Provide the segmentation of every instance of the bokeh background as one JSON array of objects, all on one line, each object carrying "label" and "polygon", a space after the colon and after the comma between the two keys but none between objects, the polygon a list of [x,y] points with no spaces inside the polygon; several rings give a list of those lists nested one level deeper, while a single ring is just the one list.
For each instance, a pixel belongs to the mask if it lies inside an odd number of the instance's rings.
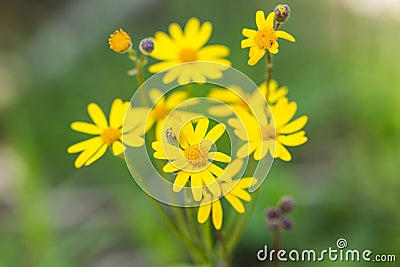
[{"label": "bokeh background", "polygon": [[[187,1],[183,0],[106,0],[38,1],[17,0],[0,3],[0,267],[61,267],[168,266],[189,261],[183,245],[170,233],[148,198],[138,187],[130,176],[124,162],[108,154],[90,167],[77,170],[73,167],[74,155],[68,155],[65,148],[84,137],[70,130],[69,123],[75,120],[89,120],[85,107],[93,100],[107,109],[116,96],[129,100],[135,89],[135,79],[125,73],[132,66],[126,58],[111,51],[107,43],[108,35],[120,27],[131,33],[135,43],[159,30],[166,31],[169,23],[178,21],[182,26],[191,15],[213,22],[214,30],[210,43],[221,43],[230,46],[233,66],[243,71],[257,83],[263,82],[264,65],[247,66],[247,51],[240,49],[241,27],[255,27],[254,17],[256,9],[271,10],[279,2],[255,0],[242,1],[222,0]],[[282,28],[295,35],[297,40],[295,45],[284,41],[280,42],[280,52],[274,59],[273,77],[290,89],[289,98],[299,103],[298,113],[310,116],[306,130],[310,139],[308,143],[292,150],[295,158],[290,164],[276,161],[257,201],[257,205],[235,254],[234,266],[269,266],[256,260],[256,252],[266,244],[271,246],[271,235],[265,226],[264,210],[277,202],[282,195],[292,195],[298,204],[292,215],[296,227],[282,235],[284,248],[323,249],[335,246],[337,238],[346,238],[351,249],[372,249],[375,253],[396,254],[399,262],[400,234],[399,194],[400,190],[399,162],[400,156],[400,53],[398,47],[400,39],[400,3],[396,0],[309,0],[299,1],[287,0],[292,9],[292,17]],[[322,263],[286,263],[290,266],[364,266],[365,263],[326,262]]]}]

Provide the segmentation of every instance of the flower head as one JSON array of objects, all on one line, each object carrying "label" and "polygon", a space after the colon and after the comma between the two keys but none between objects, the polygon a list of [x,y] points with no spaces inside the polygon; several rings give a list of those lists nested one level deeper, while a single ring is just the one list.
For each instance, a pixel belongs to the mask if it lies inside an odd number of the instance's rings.
[{"label": "flower head", "polygon": [[285,161],[291,161],[291,155],[285,146],[298,146],[304,144],[308,139],[305,135],[305,131],[301,130],[307,122],[308,116],[302,116],[294,121],[290,122],[297,110],[297,104],[294,102],[288,102],[288,98],[281,98],[276,104],[270,107],[272,113],[273,119],[268,120],[268,110],[266,110],[264,116],[258,116],[258,120],[252,115],[245,110],[238,110],[236,114],[239,117],[227,120],[231,126],[235,128],[235,134],[241,139],[246,142],[237,152],[238,158],[243,158],[255,152],[253,156],[255,160],[259,160],[265,157],[268,153],[275,158],[279,158]]},{"label": "flower head", "polygon": [[110,49],[111,49],[116,52],[122,53],[126,51],[127,49],[131,47],[131,38],[128,33],[126,33],[122,28],[118,30],[117,30],[112,34],[111,34],[109,40],[108,38]]},{"label": "flower head", "polygon": [[250,48],[249,53],[250,60],[249,58],[248,64],[252,66],[256,64],[265,54],[267,50],[273,54],[277,54],[279,50],[278,48],[279,46],[277,41],[279,37],[290,41],[295,43],[295,38],[287,32],[282,31],[278,31],[274,29],[274,22],[275,12],[270,12],[266,19],[263,11],[259,10],[256,14],[256,23],[259,30],[254,30],[246,28],[245,27],[242,31],[243,36],[249,38],[241,41],[241,48]]},{"label": "flower head", "polygon": [[215,65],[215,67],[209,68],[202,67],[201,61],[214,62],[230,66],[231,62],[223,57],[229,56],[229,51],[228,47],[221,45],[213,45],[205,46],[211,35],[212,31],[212,24],[209,22],[205,22],[201,25],[199,20],[193,17],[188,20],[184,30],[176,23],[169,24],[169,35],[163,32],[157,32],[154,37],[156,46],[150,57],[163,61],[155,64],[149,67],[150,72],[155,73],[163,71],[172,66],[178,65],[182,63],[190,63],[192,64],[173,68],[167,72],[163,79],[163,83],[169,83],[177,79],[179,84],[184,84],[193,81],[205,81],[206,78],[216,79],[222,76],[223,66]]},{"label": "flower head", "polygon": [[[95,136],[87,140],[72,145],[67,149],[68,153],[80,153],[75,162],[75,167],[79,168],[83,166],[88,166],[101,157],[106,151],[109,146],[115,156],[121,155],[124,151],[125,147],[122,143],[122,127],[125,113],[128,109],[129,103],[117,98],[113,101],[110,112],[110,118],[108,122],[103,112],[97,104],[93,103],[89,104],[87,109],[93,123],[81,122],[74,122],[70,125],[72,129],[78,132],[89,134]],[[144,140],[140,135],[140,131],[133,130],[124,136],[124,144],[135,147],[141,146],[144,144]]]},{"label": "flower head", "polygon": [[[242,201],[250,201],[251,197],[247,189],[254,185],[259,181],[253,177],[248,177],[237,179],[232,179],[232,177],[236,175],[242,166],[242,160],[237,159],[229,164],[224,174],[225,179],[218,179],[221,189],[222,195],[238,213],[245,213],[245,208]],[[214,195],[206,189],[204,189],[203,198],[199,207],[197,219],[200,224],[206,222],[211,215],[213,224],[216,230],[221,229],[223,220],[223,211],[221,201],[219,197]]]},{"label": "flower head", "polygon": [[275,14],[275,19],[277,23],[282,23],[286,22],[290,15],[290,9],[288,5],[284,4],[278,4],[280,5],[276,6],[274,10]]},{"label": "flower head", "polygon": [[179,146],[174,146],[168,142],[158,141],[153,142],[152,146],[155,151],[153,156],[158,159],[164,159],[170,161],[163,167],[163,171],[169,173],[175,172],[177,175],[173,187],[173,192],[180,192],[189,180],[194,198],[197,201],[201,200],[203,191],[202,188],[204,184],[210,192],[217,196],[221,195],[221,189],[214,176],[221,176],[224,171],[212,162],[214,161],[226,163],[230,161],[230,157],[222,152],[212,151],[212,146],[222,135],[225,131],[225,127],[222,123],[216,125],[208,131],[209,121],[206,117],[198,120],[195,130],[191,121],[186,123],[179,132],[174,133],[179,142]]},{"label": "flower head", "polygon": [[146,38],[140,41],[139,48],[141,52],[145,55],[150,55],[154,49],[155,48],[155,44],[153,39],[151,38]]}]

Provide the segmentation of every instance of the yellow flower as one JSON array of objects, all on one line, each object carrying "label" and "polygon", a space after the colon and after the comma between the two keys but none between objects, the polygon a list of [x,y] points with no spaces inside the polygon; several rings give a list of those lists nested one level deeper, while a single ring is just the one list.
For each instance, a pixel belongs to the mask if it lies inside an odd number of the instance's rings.
[{"label": "yellow flower", "polygon": [[184,125],[176,138],[180,144],[177,147],[167,142],[159,141],[152,142],[152,146],[155,151],[153,156],[157,159],[165,159],[169,161],[163,168],[163,171],[168,173],[175,172],[177,175],[173,187],[173,192],[180,192],[190,179],[191,188],[193,196],[196,201],[200,201],[202,197],[202,188],[204,184],[214,195],[219,196],[221,192],[220,186],[216,181],[214,176],[220,176],[225,172],[212,161],[225,162],[229,162],[231,157],[221,152],[215,151],[211,151],[212,146],[222,135],[225,131],[225,125],[221,124],[215,125],[212,129],[208,131],[209,121],[206,117],[198,120],[195,130],[191,121]]},{"label": "yellow flower", "polygon": [[274,30],[274,12],[270,12],[267,18],[265,20],[265,15],[263,11],[260,10],[256,12],[256,23],[258,30],[254,30],[246,28],[242,29],[242,35],[249,39],[242,40],[241,44],[241,48],[246,48],[250,47],[249,54],[250,60],[249,58],[248,64],[252,66],[256,64],[265,54],[267,50],[273,54],[278,54],[278,38],[282,38],[290,41],[295,43],[295,38],[287,32]]},{"label": "yellow flower", "polygon": [[116,52],[124,53],[130,46],[131,48],[131,39],[128,33],[127,33],[122,29],[118,29],[120,30],[116,30],[113,34],[111,34],[109,40],[108,38],[110,49],[111,49]]},{"label": "yellow flower", "polygon": [[[106,151],[108,146],[111,148],[114,155],[117,156],[123,153],[125,148],[121,141],[122,135],[121,129],[124,121],[124,116],[130,102],[124,102],[118,98],[113,101],[110,112],[109,124],[103,112],[97,104],[91,102],[88,106],[88,112],[94,124],[85,122],[74,122],[70,125],[72,129],[79,132],[96,136],[72,145],[67,149],[68,153],[80,153],[75,162],[75,167],[79,168],[83,166],[88,166],[101,157]],[[136,127],[140,124],[138,120],[130,130],[129,133],[124,133],[124,144],[135,147],[142,146],[144,143],[144,139],[139,136],[143,132],[141,127]]]},{"label": "yellow flower", "polygon": [[[210,108],[209,108],[208,112],[212,115],[217,116],[222,116],[222,117],[231,115],[237,107],[247,109],[254,106],[262,104],[263,101],[258,92],[251,94],[245,92],[240,88],[236,86],[231,86],[228,88],[232,90],[230,90],[223,88],[218,88],[212,89],[208,97],[226,103],[229,107],[225,105],[216,105]],[[286,87],[282,87],[278,88],[278,84],[275,80],[271,80],[269,85],[268,98],[268,104],[274,104],[279,99],[286,96],[288,90]],[[264,81],[259,87],[261,92],[265,97],[266,93],[266,84]]]},{"label": "yellow flower", "polygon": [[[163,133],[163,125],[165,124],[167,117],[172,116],[178,120],[182,120],[193,115],[193,113],[185,112],[175,108],[188,98],[188,93],[184,91],[177,91],[172,93],[167,97],[164,96],[161,90],[154,88],[149,91],[149,96],[154,106],[151,111],[148,117],[146,124],[146,132],[151,129],[154,124],[156,125],[155,134],[156,132],[156,139],[160,140]],[[196,101],[191,101],[187,103],[187,107],[196,103]],[[175,111],[171,115],[171,110]]]},{"label": "yellow flower", "polygon": [[[214,62],[230,66],[231,62],[223,57],[229,56],[229,48],[222,45],[213,45],[205,46],[211,35],[212,31],[212,24],[209,22],[204,22],[201,26],[199,19],[193,17],[189,19],[184,30],[176,23],[169,24],[169,32],[170,36],[163,32],[157,32],[154,38],[155,44],[155,48],[151,55],[155,59],[163,61],[155,64],[149,67],[149,71],[153,73],[161,72],[172,66],[177,67],[168,70],[163,79],[163,83],[169,83],[177,79],[179,84],[184,84],[193,81],[205,81],[206,78],[215,79],[222,77],[222,71],[227,68],[216,64],[210,67],[210,64],[205,65],[200,63],[201,61]],[[175,66],[183,63],[189,63],[183,66]]]},{"label": "yellow flower", "polygon": [[[249,202],[251,197],[247,189],[253,185],[257,184],[258,180],[252,177],[248,177],[232,180],[232,178],[240,169],[242,165],[242,160],[236,160],[229,164],[224,174],[225,177],[230,179],[220,181],[219,179],[222,195],[238,213],[245,213],[245,208],[241,200]],[[205,189],[203,194],[203,198],[198,209],[197,219],[199,223],[203,223],[207,221],[211,213],[213,224],[216,230],[221,230],[223,219],[223,211],[220,199],[207,190]]]},{"label": "yellow flower", "polygon": [[268,111],[265,111],[265,116],[258,116],[259,124],[256,118],[243,109],[236,112],[237,118],[229,119],[228,122],[235,130],[235,134],[242,140],[246,142],[237,152],[238,158],[243,158],[255,152],[253,156],[255,160],[259,160],[265,157],[268,152],[275,158],[279,158],[285,161],[291,161],[291,155],[285,146],[298,146],[304,144],[308,139],[305,135],[305,131],[299,131],[304,127],[308,120],[308,116],[303,116],[289,123],[297,111],[297,104],[294,102],[288,102],[288,98],[281,98],[276,104],[270,107],[273,116],[273,120],[268,120],[267,115]]}]

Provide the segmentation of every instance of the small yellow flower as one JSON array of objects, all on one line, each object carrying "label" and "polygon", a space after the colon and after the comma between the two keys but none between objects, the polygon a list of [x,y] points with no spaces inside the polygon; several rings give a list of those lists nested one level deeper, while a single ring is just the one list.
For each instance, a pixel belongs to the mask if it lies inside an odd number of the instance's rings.
[{"label": "small yellow flower", "polygon": [[202,197],[202,188],[204,184],[213,194],[217,196],[221,195],[221,189],[214,176],[221,176],[224,171],[212,162],[215,161],[226,163],[230,161],[230,157],[222,152],[211,151],[212,146],[222,135],[225,131],[225,125],[218,124],[208,131],[209,121],[206,117],[198,120],[195,130],[191,121],[183,126],[176,139],[179,141],[179,145],[175,146],[167,142],[159,141],[152,142],[152,146],[155,151],[153,156],[157,159],[164,159],[170,161],[163,167],[163,171],[169,173],[175,172],[177,175],[173,187],[173,192],[180,192],[190,179],[191,188],[193,196],[196,201],[200,201]]},{"label": "small yellow flower", "polygon": [[[248,177],[232,180],[232,177],[236,175],[242,166],[242,160],[236,160],[229,164],[224,174],[225,179],[219,180],[218,178],[223,196],[238,213],[245,213],[245,207],[241,201],[250,201],[251,197],[247,189],[254,185],[259,181],[253,177]],[[212,193],[205,189],[203,194],[203,198],[198,209],[197,219],[200,224],[206,222],[211,215],[213,224],[216,230],[221,230],[223,219],[223,211],[221,201],[218,197],[214,196]]]},{"label": "small yellow flower", "polygon": [[256,64],[265,54],[267,50],[273,54],[277,54],[279,50],[278,49],[279,46],[277,41],[279,37],[290,41],[295,43],[295,38],[287,32],[283,31],[278,31],[274,30],[274,19],[275,15],[274,12],[270,12],[267,18],[265,20],[265,15],[263,11],[260,10],[256,12],[256,22],[258,30],[254,30],[246,28],[242,29],[242,35],[249,39],[242,40],[241,44],[241,48],[250,48],[249,53],[250,60],[249,58],[248,64],[252,66]]},{"label": "small yellow flower", "polygon": [[253,156],[255,160],[259,160],[265,157],[268,152],[275,158],[279,158],[285,161],[291,161],[291,155],[285,146],[298,146],[304,144],[308,139],[305,135],[305,131],[299,131],[304,127],[308,120],[308,116],[303,116],[289,123],[297,111],[297,104],[294,102],[288,102],[288,98],[281,98],[276,104],[270,107],[273,116],[273,120],[268,120],[268,110],[265,111],[265,116],[258,116],[259,121],[244,109],[236,111],[237,118],[229,119],[228,122],[235,130],[235,134],[242,140],[246,142],[237,152],[237,157],[242,158],[246,157],[254,152]]},{"label": "small yellow flower", "polygon": [[110,49],[111,49],[116,52],[122,53],[126,51],[130,46],[131,48],[131,38],[128,33],[126,33],[122,28],[118,30],[117,30],[112,34],[111,34],[109,40],[108,38]]},{"label": "small yellow flower", "polygon": [[[213,99],[218,100],[227,104],[229,106],[223,105],[216,105],[209,108],[208,112],[212,115],[216,116],[225,117],[231,115],[237,107],[247,109],[263,104],[262,97],[261,99],[260,94],[256,91],[252,94],[244,92],[242,89],[236,86],[231,86],[227,89],[223,88],[218,88],[212,89],[208,96],[209,98]],[[279,87],[278,89],[278,84],[275,80],[271,80],[269,85],[268,98],[268,104],[274,104],[278,100],[283,97],[285,97],[289,90],[285,87]],[[267,88],[265,82],[258,86],[261,92],[265,97]]]},{"label": "small yellow flower", "polygon": [[[67,149],[68,153],[80,153],[75,162],[75,167],[79,168],[83,166],[88,166],[104,155],[104,154],[109,146],[115,156],[121,155],[124,151],[125,147],[122,143],[122,127],[125,113],[129,105],[129,102],[124,102],[118,98],[113,101],[110,112],[110,118],[109,123],[100,107],[94,103],[90,103],[88,106],[88,112],[94,124],[85,122],[74,122],[70,125],[72,129],[79,132],[96,136],[72,145]],[[143,132],[141,127],[135,127],[139,124],[138,120],[129,132],[124,134],[124,144],[135,147],[142,146],[144,143],[144,139],[140,136]]]},{"label": "small yellow flower", "polygon": [[190,65],[178,66],[168,71],[163,79],[163,83],[169,83],[177,79],[178,83],[183,84],[193,81],[205,81],[206,78],[215,79],[222,77],[223,66],[216,65],[213,67],[204,68],[204,63],[197,63],[203,61],[210,62],[214,62],[230,66],[231,62],[223,57],[229,56],[229,48],[222,45],[213,45],[205,46],[211,35],[212,31],[212,24],[209,22],[204,22],[201,26],[199,19],[193,17],[188,20],[184,30],[176,23],[169,24],[169,35],[163,32],[157,32],[154,38],[155,44],[155,48],[151,55],[151,57],[164,62],[157,63],[149,67],[149,71],[153,73],[161,72],[170,67],[178,65],[182,63],[191,63]]}]

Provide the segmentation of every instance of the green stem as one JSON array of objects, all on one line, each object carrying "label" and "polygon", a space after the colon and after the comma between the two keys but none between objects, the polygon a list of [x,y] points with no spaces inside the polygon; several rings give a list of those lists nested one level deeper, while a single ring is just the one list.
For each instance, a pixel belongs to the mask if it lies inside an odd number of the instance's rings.
[{"label": "green stem", "polygon": [[224,263],[224,267],[230,267],[231,265],[231,260],[230,255],[227,244],[226,243],[223,234],[221,230],[217,230],[216,233],[217,233],[217,237],[221,246],[222,250],[223,257]]},{"label": "green stem", "polygon": [[272,68],[273,66],[271,53],[268,51],[267,50],[266,57],[266,93],[265,97],[268,102],[269,94],[269,89],[272,73]]},{"label": "green stem", "polygon": [[[273,245],[275,252],[278,252],[280,250],[281,244],[281,231],[279,227],[276,227],[278,228],[272,230],[273,236]],[[273,261],[273,265],[274,267],[278,267],[282,264],[281,263],[277,257],[276,258],[277,253],[276,255],[275,253]]]}]

